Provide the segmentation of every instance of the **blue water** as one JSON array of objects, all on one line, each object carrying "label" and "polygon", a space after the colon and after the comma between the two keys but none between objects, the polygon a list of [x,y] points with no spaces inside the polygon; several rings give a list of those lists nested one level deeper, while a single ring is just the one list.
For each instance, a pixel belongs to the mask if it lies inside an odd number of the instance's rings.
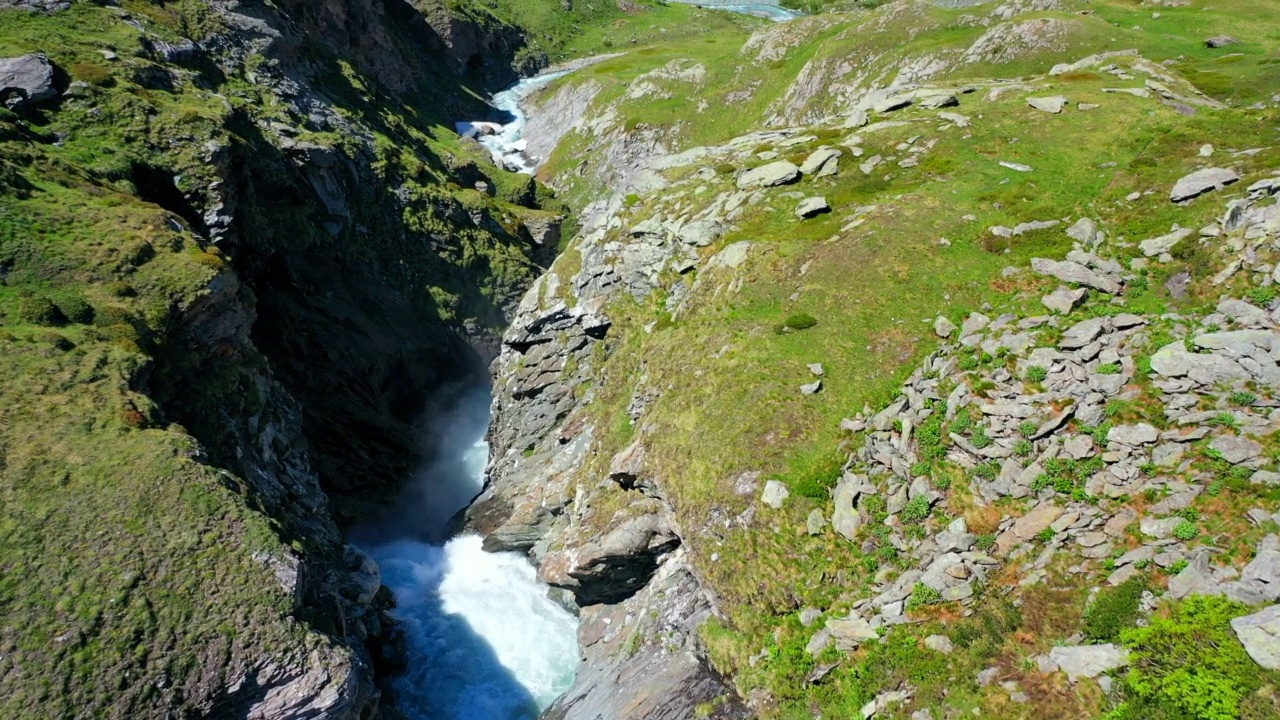
[{"label": "blue water", "polygon": [[437,543],[449,518],[469,503],[482,487],[489,450],[483,439],[488,420],[489,393],[477,391],[464,396],[452,409],[432,419],[429,432],[437,439],[438,459],[416,475],[394,511],[376,527],[366,529],[366,541],[359,543],[378,563],[384,584],[394,592],[397,604],[393,614],[404,628],[409,669],[394,681],[398,709],[412,720],[532,720],[572,685],[580,658],[576,639],[578,619],[547,597],[548,587],[537,580],[535,569],[523,554],[484,552],[481,537],[469,533]]}]

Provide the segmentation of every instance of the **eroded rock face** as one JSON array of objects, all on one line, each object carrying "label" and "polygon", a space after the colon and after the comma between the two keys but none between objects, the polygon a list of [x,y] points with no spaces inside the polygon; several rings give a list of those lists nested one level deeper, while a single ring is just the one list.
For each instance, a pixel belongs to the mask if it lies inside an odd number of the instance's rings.
[{"label": "eroded rock face", "polygon": [[709,718],[728,720],[748,717],[747,712],[716,671],[707,664],[697,636],[697,627],[712,614],[712,607],[690,569],[683,551],[676,551],[643,590],[622,603],[593,605],[582,608],[579,640],[585,657],[572,688],[544,713],[544,720],[594,720],[601,718],[660,720],[684,720],[692,716],[692,708],[720,700]]}]

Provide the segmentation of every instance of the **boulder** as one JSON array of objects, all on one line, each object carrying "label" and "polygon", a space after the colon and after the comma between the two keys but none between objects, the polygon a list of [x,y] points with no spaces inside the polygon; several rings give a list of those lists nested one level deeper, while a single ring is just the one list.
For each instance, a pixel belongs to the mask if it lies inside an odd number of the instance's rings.
[{"label": "boulder", "polygon": [[1107,318],[1092,318],[1077,323],[1065,331],[1059,341],[1058,346],[1062,349],[1078,349],[1087,346],[1099,337],[1105,329],[1107,324]]},{"label": "boulder", "polygon": [[1056,313],[1067,314],[1077,307],[1085,298],[1088,291],[1084,288],[1072,289],[1061,285],[1053,292],[1043,297],[1041,302],[1047,308]]},{"label": "boulder", "polygon": [[737,188],[742,189],[765,187],[771,187],[788,184],[797,181],[801,176],[801,170],[792,163],[784,160],[770,163],[743,172],[737,179]]},{"label": "boulder", "polygon": [[1032,270],[1038,274],[1052,276],[1064,282],[1087,286],[1111,294],[1118,294],[1122,289],[1121,283],[1079,263],[1068,261],[1057,261],[1041,258],[1032,258]]},{"label": "boulder", "polygon": [[1180,179],[1171,192],[1170,198],[1174,203],[1192,199],[1208,192],[1223,188],[1240,180],[1239,174],[1234,169],[1220,168],[1209,168],[1195,172]]},{"label": "boulder", "polygon": [[[834,173],[838,158],[842,156],[842,151],[827,146],[816,150],[801,164],[800,171],[805,175],[814,175],[821,177]],[[832,172],[827,172],[828,168]]]},{"label": "boulder", "polygon": [[1056,114],[1061,113],[1068,102],[1068,99],[1062,96],[1052,96],[1040,98],[1033,97],[1027,98],[1028,105],[1036,109],[1047,113]]},{"label": "boulder", "polygon": [[1108,443],[1115,443],[1132,447],[1154,444],[1159,438],[1159,431],[1155,427],[1145,423],[1139,423],[1134,425],[1121,425],[1113,427],[1108,431],[1107,436]]},{"label": "boulder", "polygon": [[1062,646],[1051,649],[1048,655],[1048,662],[1056,669],[1065,672],[1071,682],[1075,682],[1082,677],[1087,678],[1094,678],[1107,672],[1130,664],[1128,653],[1124,648],[1109,643],[1100,645]]},{"label": "boulder", "polygon": [[869,641],[878,639],[878,635],[875,629],[865,620],[852,613],[848,618],[829,620],[826,626],[835,642],[837,649],[848,652],[855,650],[862,644]]},{"label": "boulder", "polygon": [[780,509],[783,505],[789,496],[789,491],[785,485],[779,481],[775,480],[769,480],[765,485],[761,498],[761,501],[775,509]]},{"label": "boulder", "polygon": [[1225,435],[1214,439],[1210,444],[1210,448],[1218,452],[1229,462],[1233,464],[1241,464],[1260,456],[1262,452],[1261,444],[1247,438],[1231,435]]},{"label": "boulder", "polygon": [[933,327],[936,335],[941,338],[949,338],[955,333],[957,329],[956,325],[946,318],[942,316],[938,316],[935,320]]},{"label": "boulder", "polygon": [[932,635],[925,638],[924,643],[926,648],[945,654],[950,654],[953,650],[953,645],[949,637],[942,635]]},{"label": "boulder", "polygon": [[1206,48],[1217,49],[1239,44],[1240,41],[1231,36],[1223,35],[1208,37],[1205,41]]},{"label": "boulder", "polygon": [[20,109],[54,99],[59,95],[55,82],[54,64],[43,54],[37,53],[13,58],[0,58],[0,105],[12,109]]},{"label": "boulder", "polygon": [[1152,355],[1151,364],[1153,371],[1160,375],[1168,377],[1186,377],[1199,384],[1209,385],[1251,380],[1250,373],[1233,360],[1216,354],[1189,353],[1182,342],[1174,342],[1162,348]]},{"label": "boulder", "polygon": [[1025,515],[1014,522],[1012,526],[998,537],[996,545],[996,554],[1006,554],[1018,544],[1029,540],[1048,527],[1063,514],[1062,508],[1050,502],[1044,502],[1032,509]]},{"label": "boulder", "polygon": [[1191,229],[1179,229],[1165,235],[1143,241],[1138,245],[1146,257],[1158,256],[1168,252],[1179,242],[1193,235],[1195,231]]},{"label": "boulder", "polygon": [[799,218],[804,219],[812,218],[818,215],[831,212],[831,208],[827,201],[824,197],[817,196],[806,198],[799,203],[795,211],[795,215]]},{"label": "boulder", "polygon": [[1258,665],[1269,670],[1280,670],[1280,605],[1274,605],[1253,614],[1233,619],[1231,623],[1232,628],[1250,656]]}]

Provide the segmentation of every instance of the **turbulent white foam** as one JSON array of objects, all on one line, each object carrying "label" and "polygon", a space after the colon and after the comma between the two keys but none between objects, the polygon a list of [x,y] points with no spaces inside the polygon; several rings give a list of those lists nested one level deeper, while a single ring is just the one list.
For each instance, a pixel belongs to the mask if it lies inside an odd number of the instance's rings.
[{"label": "turbulent white foam", "polygon": [[401,695],[399,706],[409,717],[430,720],[530,720],[571,686],[579,657],[576,642],[576,619],[546,597],[546,587],[538,582],[533,567],[518,553],[484,553],[479,535],[465,535],[449,541],[443,548],[407,540],[382,547],[374,554],[382,569],[384,582],[395,591],[399,607],[395,614],[404,622],[410,654],[409,672],[396,683]]},{"label": "turbulent white foam", "polygon": [[[579,659],[576,637],[577,619],[547,597],[547,587],[537,580],[535,570],[521,553],[484,553],[480,536],[469,534],[451,539],[442,546],[411,540],[398,540],[369,549],[381,568],[383,583],[392,589],[398,602],[394,614],[405,627],[409,670],[395,682],[399,695],[398,708],[413,720],[531,720],[571,686]],[[468,499],[481,489],[488,450],[482,440],[462,447],[446,442],[463,462],[434,465],[440,469],[465,467],[465,472],[447,473]],[[448,424],[456,428],[466,425],[466,420]],[[423,477],[421,483],[440,479]]]},{"label": "turbulent white foam", "polygon": [[491,134],[493,123],[481,122],[456,122],[456,128],[460,135],[474,137],[489,150],[498,165],[531,175],[536,169],[540,159],[532,158],[525,154],[526,142],[521,138],[526,122],[526,117],[520,107],[521,101],[535,90],[568,73],[564,71],[545,74],[521,80],[509,88],[492,96],[492,105],[514,117],[511,122],[498,126],[498,131]]}]

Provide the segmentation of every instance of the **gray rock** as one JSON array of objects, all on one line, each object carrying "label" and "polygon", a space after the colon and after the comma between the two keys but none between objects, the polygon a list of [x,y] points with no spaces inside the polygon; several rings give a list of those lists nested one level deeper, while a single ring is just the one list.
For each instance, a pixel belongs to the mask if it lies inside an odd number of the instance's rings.
[{"label": "gray rock", "polygon": [[783,505],[789,496],[789,491],[785,485],[781,482],[776,480],[768,480],[761,495],[761,501],[775,509],[780,509]]},{"label": "gray rock", "polygon": [[1108,442],[1135,447],[1153,444],[1159,440],[1159,431],[1155,427],[1145,423],[1140,423],[1133,425],[1122,425],[1113,427],[1108,431],[1107,438]]},{"label": "gray rock", "polygon": [[828,147],[823,147],[814,151],[800,166],[800,171],[805,175],[815,175],[819,177],[825,176],[824,172],[828,167],[837,165],[836,161],[842,156],[843,152],[837,149]]},{"label": "gray rock", "polygon": [[999,166],[1018,172],[1028,173],[1033,171],[1032,167],[1024,164],[1006,161],[999,161]]},{"label": "gray rock", "polygon": [[788,184],[797,181],[801,176],[801,170],[792,163],[787,161],[776,161],[744,172],[737,178],[737,188],[742,189],[765,187],[771,187]]},{"label": "gray rock", "polygon": [[806,531],[811,536],[816,536],[821,534],[826,525],[826,520],[821,510],[815,509],[808,514],[806,521]]},{"label": "gray rock", "polygon": [[1261,445],[1247,438],[1231,435],[1225,435],[1214,439],[1210,444],[1210,448],[1222,454],[1223,458],[1233,464],[1242,464],[1260,456],[1262,451]]},{"label": "gray rock", "polygon": [[13,58],[0,58],[0,104],[11,109],[19,109],[54,99],[59,94],[54,84],[54,66],[44,54],[36,53]]},{"label": "gray rock", "polygon": [[806,653],[815,657],[821,654],[832,642],[832,636],[831,631],[827,628],[822,628],[814,634],[806,645]]},{"label": "gray rock", "polygon": [[1093,678],[1115,669],[1129,665],[1128,651],[1111,643],[1100,645],[1063,646],[1052,648],[1048,655],[1049,661],[1058,669],[1066,673],[1070,682],[1075,682],[1082,677]]},{"label": "gray rock", "polygon": [[1027,98],[1028,105],[1036,109],[1047,113],[1060,114],[1069,101],[1064,96],[1052,96],[1040,98],[1032,97]]},{"label": "gray rock", "polygon": [[1208,569],[1206,557],[1202,555],[1192,562],[1177,575],[1168,580],[1168,597],[1175,600],[1194,595],[1222,595],[1223,591]]},{"label": "gray rock", "polygon": [[904,108],[913,103],[913,97],[909,94],[898,94],[885,97],[875,102],[872,106],[873,111],[879,113],[885,113]]},{"label": "gray rock", "polygon": [[1269,471],[1265,470],[1259,470],[1252,475],[1250,479],[1251,484],[1259,484],[1273,486],[1280,485],[1280,472]]},{"label": "gray rock", "polygon": [[1086,217],[1082,217],[1065,232],[1069,237],[1087,247],[1091,248],[1097,246],[1103,240],[1103,234],[1094,220]]},{"label": "gray rock", "polygon": [[1158,374],[1168,377],[1186,377],[1200,385],[1210,385],[1250,380],[1252,376],[1238,363],[1233,360],[1217,354],[1190,353],[1181,342],[1174,342],[1158,350],[1151,358],[1152,369]]},{"label": "gray rock", "polygon": [[1195,231],[1191,229],[1180,229],[1165,235],[1145,240],[1138,245],[1146,257],[1158,256],[1168,252],[1179,242],[1193,235]]},{"label": "gray rock", "polygon": [[925,638],[924,643],[926,648],[945,654],[950,654],[953,650],[953,645],[949,637],[942,635],[932,635]]},{"label": "gray rock", "polygon": [[824,197],[817,196],[803,199],[798,205],[794,213],[798,218],[805,219],[811,218],[820,214],[829,213],[831,210],[830,206]]},{"label": "gray rock", "polygon": [[1117,281],[1099,273],[1079,263],[1070,261],[1057,261],[1041,258],[1032,258],[1032,270],[1038,274],[1052,276],[1064,282],[1082,285],[1111,294],[1118,294],[1122,289],[1121,284]]},{"label": "gray rock", "polygon": [[980,686],[985,687],[993,683],[999,674],[999,667],[990,667],[979,672],[976,677],[976,681]]},{"label": "gray rock", "polygon": [[1169,537],[1173,531],[1183,520],[1179,517],[1175,517],[1160,519],[1145,517],[1140,521],[1140,530],[1145,535],[1157,538],[1162,538]]},{"label": "gray rock", "polygon": [[1204,42],[1207,48],[1217,49],[1239,44],[1239,40],[1227,35],[1221,35],[1208,38]]},{"label": "gray rock", "polygon": [[1064,332],[1059,342],[1059,348],[1066,349],[1078,349],[1087,346],[1099,337],[1106,327],[1108,320],[1104,318],[1092,318],[1075,324]]},{"label": "gray rock", "polygon": [[938,316],[935,320],[933,327],[935,334],[942,338],[948,338],[956,332],[957,328],[954,323],[942,316]]},{"label": "gray rock", "polygon": [[858,476],[845,475],[837,484],[834,494],[834,507],[831,519],[832,526],[835,531],[850,541],[854,540],[862,521],[860,514],[854,505],[861,491],[862,481]]},{"label": "gray rock", "polygon": [[1239,174],[1234,169],[1218,168],[1209,168],[1195,172],[1180,179],[1171,192],[1170,199],[1174,202],[1180,202],[1194,198],[1211,191],[1223,188],[1240,180]]},{"label": "gray rock", "polygon": [[865,642],[879,639],[879,634],[866,620],[852,613],[848,618],[829,620],[825,628],[829,630],[835,642],[837,649],[847,652],[852,652]]},{"label": "gray rock", "polygon": [[810,627],[823,615],[822,611],[812,607],[805,607],[799,613],[799,621],[803,627]]},{"label": "gray rock", "polygon": [[970,336],[986,328],[991,323],[990,318],[980,313],[975,312],[969,315],[962,324],[961,331],[961,337]]},{"label": "gray rock", "polygon": [[814,395],[821,391],[823,385],[821,380],[816,380],[810,383],[801,385],[800,391],[804,395]]},{"label": "gray rock", "polygon": [[1087,294],[1087,289],[1083,288],[1073,289],[1061,286],[1052,293],[1042,298],[1042,304],[1051,311],[1061,314],[1068,314],[1083,302]]},{"label": "gray rock", "polygon": [[1260,666],[1269,670],[1280,670],[1280,605],[1274,605],[1250,615],[1233,619],[1231,625],[1237,636],[1252,659]]},{"label": "gray rock", "polygon": [[948,107],[954,107],[959,105],[959,101],[954,94],[939,94],[929,95],[918,100],[918,104],[921,108],[933,110],[937,110]]}]

